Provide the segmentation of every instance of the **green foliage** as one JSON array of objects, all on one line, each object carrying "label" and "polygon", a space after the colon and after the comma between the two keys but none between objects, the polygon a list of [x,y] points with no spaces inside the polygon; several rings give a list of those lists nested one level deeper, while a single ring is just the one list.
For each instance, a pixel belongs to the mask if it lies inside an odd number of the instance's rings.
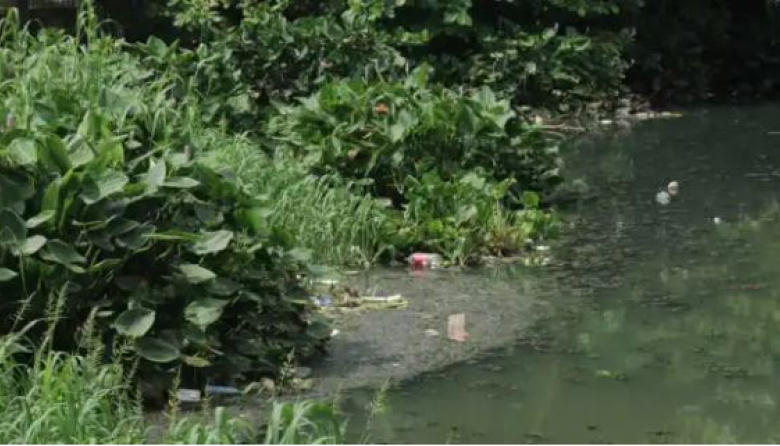
[{"label": "green foliage", "polygon": [[570,115],[579,113],[594,103],[602,107],[609,105],[623,92],[623,77],[628,65],[623,56],[625,47],[630,41],[624,26],[612,24],[611,19],[631,2],[613,1],[549,0],[499,1],[481,0],[437,1],[399,1],[385,9],[385,29],[393,35],[401,50],[415,63],[428,63],[435,67],[435,79],[447,85],[471,88],[487,86],[509,99],[517,106],[532,106]]},{"label": "green foliage", "polygon": [[300,105],[280,107],[279,113],[269,121],[269,133],[283,150],[301,158],[318,173],[337,173],[353,179],[371,178],[376,194],[393,198],[397,204],[407,176],[434,169],[447,179],[462,171],[479,167],[487,169],[491,176],[498,179],[515,178],[522,184],[528,184],[540,177],[527,177],[522,174],[535,169],[546,170],[550,178],[555,176],[556,160],[546,156],[547,147],[526,144],[534,140],[535,129],[515,126],[509,123],[514,114],[507,101],[500,100],[487,88],[469,95],[462,95],[443,88],[427,88],[425,81],[425,70],[419,69],[403,83],[367,83],[358,81],[330,83],[314,95],[301,101]]},{"label": "green foliage", "polygon": [[482,255],[510,255],[519,253],[531,237],[542,238],[551,234],[557,224],[551,215],[539,210],[539,195],[530,191],[525,192],[521,203],[509,203],[513,205],[522,204],[523,209],[514,211],[508,210],[506,205],[508,201],[518,199],[510,193],[511,179],[494,184],[478,173],[472,172],[446,182],[434,172],[426,172],[421,178],[407,177],[406,196],[408,202],[405,207],[396,245],[419,250],[445,253],[451,261],[461,264],[480,261]]},{"label": "green foliage", "polygon": [[[329,80],[355,76],[367,79],[372,79],[398,72],[404,68],[405,60],[389,45],[388,37],[374,27],[359,13],[344,19],[336,15],[304,15],[290,19],[286,13],[293,5],[287,1],[260,2],[251,0],[218,2],[204,2],[189,0],[174,0],[169,3],[175,15],[177,25],[198,37],[200,44],[197,51],[218,54],[228,54],[233,57],[231,68],[251,90],[255,102],[265,105],[271,100],[287,100],[314,92],[318,87]],[[219,9],[214,6],[221,3],[223,8]]]},{"label": "green foliage", "polygon": [[316,402],[308,402],[304,401],[293,404],[280,404],[273,407],[266,430],[265,444],[341,444],[345,442],[345,427],[333,405]]},{"label": "green foliage", "polygon": [[312,253],[312,261],[317,264],[334,265],[367,266],[374,263],[382,252],[384,245],[388,243],[388,217],[383,206],[379,203],[358,184],[345,181],[336,176],[313,176],[297,159],[271,158],[260,150],[257,143],[245,137],[237,137],[228,145],[222,137],[220,148],[209,151],[206,160],[209,165],[227,167],[246,185],[248,191],[261,202],[265,211],[259,215],[263,226],[274,228],[275,232],[290,240],[294,240],[297,246],[307,249]]},{"label": "green foliage", "polygon": [[[367,183],[374,194],[391,200],[396,208],[404,211],[390,219],[389,243],[399,255],[418,248],[444,253],[451,261],[462,263],[478,260],[482,254],[516,254],[528,239],[542,236],[550,219],[541,215],[538,199],[525,202],[510,199],[519,191],[535,196],[531,190],[549,187],[557,181],[558,156],[551,141],[536,128],[512,120],[514,113],[507,101],[500,100],[487,88],[465,96],[443,88],[426,86],[427,71],[421,67],[402,83],[367,83],[358,81],[331,83],[296,106],[282,106],[269,123],[269,133],[276,143],[277,156],[298,158],[318,175],[339,175]],[[525,208],[516,213],[511,208]]]},{"label": "green foliage", "polygon": [[483,42],[484,51],[474,54],[468,65],[469,78],[485,84],[519,101],[519,105],[532,105],[552,107],[554,112],[563,113],[580,112],[596,102],[607,104],[613,103],[624,94],[623,75],[628,65],[621,51],[628,39],[622,34],[608,34],[600,36],[586,36],[569,27],[562,33],[556,25],[539,33],[529,33],[517,25],[497,34],[486,37]]},{"label": "green foliage", "polygon": [[[60,319],[53,345],[61,349],[76,348],[75,334],[88,315],[98,311],[98,325],[106,334],[117,333],[129,339],[144,362],[144,372],[164,372],[182,364],[203,369],[205,373],[234,377],[250,372],[274,375],[291,350],[303,356],[312,353],[325,337],[322,329],[311,330],[304,292],[297,282],[302,267],[287,243],[261,224],[262,204],[229,178],[198,161],[189,145],[200,124],[195,97],[184,103],[172,91],[178,84],[164,72],[152,75],[137,58],[124,51],[120,42],[94,35],[88,8],[81,18],[80,38],[47,32],[35,37],[15,27],[12,14],[4,24],[0,60],[5,75],[0,87],[0,113],[10,116],[0,138],[0,220],[3,233],[0,246],[5,311],[18,315],[18,320],[0,322],[2,332],[8,332],[21,321],[35,320],[53,311]],[[88,39],[85,48],[78,43],[81,37]]]},{"label": "green foliage", "polygon": [[11,354],[15,344],[2,340],[0,366],[0,441],[6,444],[81,444],[90,443],[113,444],[129,444],[143,442],[146,432],[140,406],[133,401],[119,368],[109,366],[95,366],[87,359],[55,353],[42,353],[30,367],[21,367],[13,361]]},{"label": "green foliage", "polygon": [[343,442],[344,425],[333,406],[315,402],[273,403],[264,423],[251,423],[247,417],[233,417],[222,407],[199,414],[182,414],[175,410],[165,414],[169,419],[153,424],[144,416],[135,391],[118,363],[100,364],[98,359],[102,353],[99,346],[90,348],[87,358],[50,351],[45,345],[39,345],[31,364],[22,367],[13,357],[26,350],[22,331],[0,338],[0,441],[7,444],[138,444],[162,442],[166,444],[227,444],[269,442],[273,444],[307,443],[334,444]]}]

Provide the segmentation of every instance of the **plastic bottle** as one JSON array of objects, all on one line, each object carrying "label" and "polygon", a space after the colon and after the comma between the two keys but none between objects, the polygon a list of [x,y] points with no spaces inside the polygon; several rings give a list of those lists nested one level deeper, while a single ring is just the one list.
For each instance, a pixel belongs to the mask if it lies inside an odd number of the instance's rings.
[{"label": "plastic bottle", "polygon": [[438,254],[426,253],[415,253],[409,256],[408,261],[411,267],[415,269],[433,269],[438,268],[442,266],[443,260],[442,256]]}]

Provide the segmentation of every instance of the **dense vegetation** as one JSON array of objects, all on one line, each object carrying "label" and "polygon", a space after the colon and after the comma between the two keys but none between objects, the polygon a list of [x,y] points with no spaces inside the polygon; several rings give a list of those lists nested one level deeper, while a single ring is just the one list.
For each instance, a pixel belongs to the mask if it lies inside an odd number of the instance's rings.
[{"label": "dense vegetation", "polygon": [[278,376],[284,364],[320,351],[331,331],[311,310],[303,280],[316,274],[318,265],[361,266],[402,259],[415,250],[439,252],[451,263],[472,264],[489,255],[516,255],[555,234],[558,224],[550,197],[561,183],[558,144],[565,123],[629,109],[632,90],[656,100],[684,101],[712,97],[768,97],[777,91],[773,4],[750,2],[755,14],[744,12],[735,1],[642,2],[635,0],[377,0],[359,1],[159,0],[145,10],[113,11],[110,2],[97,2],[98,13],[112,15],[136,43],[117,37],[116,23],[103,23],[87,1],[71,32],[27,29],[10,11],[0,33],[0,116],[6,116],[0,139],[0,285],[3,291],[1,333],[12,333],[33,322],[24,334],[38,342],[50,329],[33,324],[40,319],[58,320],[50,340],[55,349],[78,351],[83,325],[94,324],[110,357],[127,366],[140,359],[137,376],[164,389],[180,370],[186,382],[201,385],[208,379],[247,381]]}]

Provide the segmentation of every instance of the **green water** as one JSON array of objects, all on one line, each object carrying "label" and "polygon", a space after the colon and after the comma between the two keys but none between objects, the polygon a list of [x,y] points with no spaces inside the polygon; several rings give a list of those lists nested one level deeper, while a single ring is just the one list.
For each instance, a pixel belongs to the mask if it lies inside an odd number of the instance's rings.
[{"label": "green water", "polygon": [[[636,127],[578,141],[565,149],[568,177],[584,179],[598,198],[576,204],[569,212],[572,227],[565,239],[552,248],[555,264],[541,271],[518,267],[484,272],[509,283],[526,274],[539,274],[555,292],[549,302],[554,312],[514,345],[484,355],[481,359],[419,378],[390,390],[385,412],[374,417],[369,428],[372,442],[457,443],[556,443],[780,442],[780,219],[777,212],[780,187],[780,132],[780,106],[694,110],[681,119],[647,122]],[[671,179],[681,182],[681,195],[665,207],[654,202],[655,193]],[[359,414],[370,392],[349,396],[345,404]],[[351,427],[362,430],[363,420],[356,415]]]}]

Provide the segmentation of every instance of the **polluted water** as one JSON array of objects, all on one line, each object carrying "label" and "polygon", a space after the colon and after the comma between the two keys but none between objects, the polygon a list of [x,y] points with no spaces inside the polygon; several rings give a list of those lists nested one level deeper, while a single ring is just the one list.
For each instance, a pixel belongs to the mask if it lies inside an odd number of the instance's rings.
[{"label": "polluted water", "polygon": [[[592,188],[595,198],[572,204],[566,217],[577,221],[577,228],[555,241],[556,261],[542,269],[512,265],[469,272],[472,281],[488,278],[494,288],[507,287],[534,298],[541,311],[532,325],[517,329],[514,342],[481,353],[476,359],[420,375],[389,390],[385,399],[387,412],[371,420],[372,443],[457,443],[658,444],[780,443],[780,298],[780,194],[780,176],[773,173],[780,163],[776,139],[765,136],[780,120],[780,106],[764,105],[748,107],[717,107],[691,111],[679,119],[639,123],[628,131],[570,142],[565,151],[566,178],[584,178]],[[475,319],[503,310],[494,305],[495,297],[472,293],[471,300],[482,299],[482,308],[462,311]],[[649,197],[662,190],[661,201],[685,200],[672,212],[657,213],[658,203]],[[360,409],[375,396],[375,390],[348,395]],[[364,433],[357,409],[349,422],[359,436]],[[522,288],[530,276],[538,280],[532,290]],[[453,341],[441,347],[463,350]],[[441,285],[444,296],[457,293]],[[501,322],[512,330],[512,319]],[[679,181],[677,188],[668,186],[671,180]],[[464,347],[476,344],[476,335]]]}]

